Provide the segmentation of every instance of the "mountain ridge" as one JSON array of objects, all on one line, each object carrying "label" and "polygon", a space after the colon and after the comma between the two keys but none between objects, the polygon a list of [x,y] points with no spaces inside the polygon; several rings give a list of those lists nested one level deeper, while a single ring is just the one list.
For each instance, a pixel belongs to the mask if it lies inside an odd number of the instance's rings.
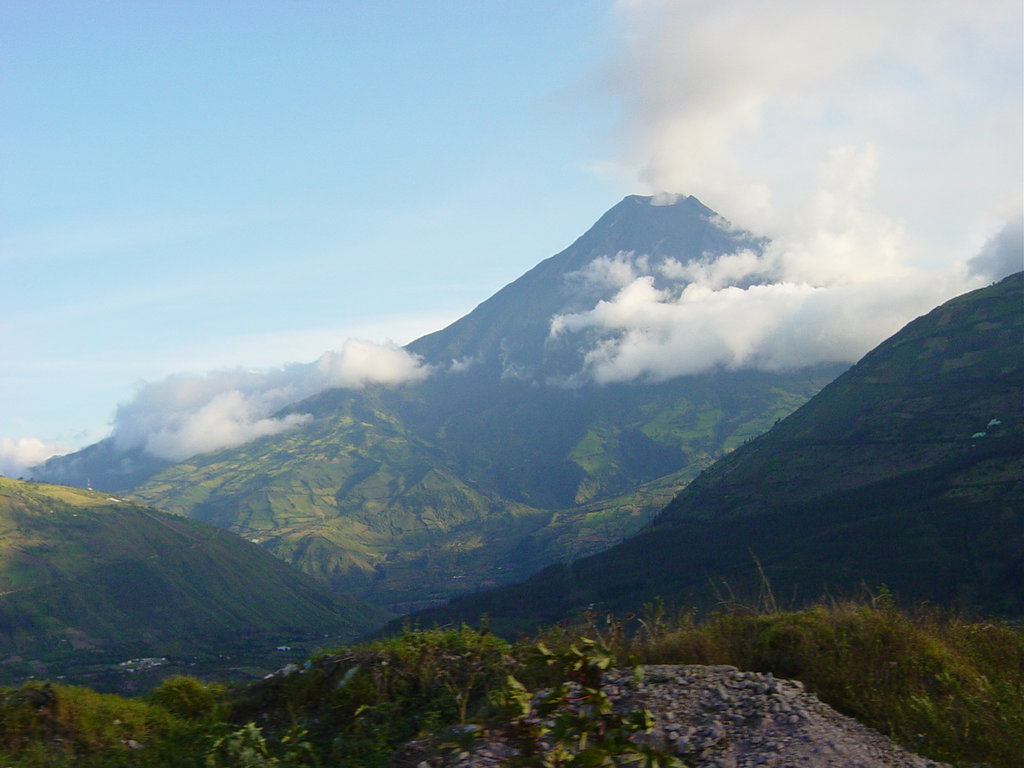
[{"label": "mountain ridge", "polygon": [[678,605],[706,605],[731,593],[756,602],[766,576],[781,599],[813,600],[830,590],[850,591],[884,584],[908,601],[927,600],[1009,616],[1024,615],[1024,471],[1024,273],[1017,273],[991,286],[955,298],[909,324],[772,429],[716,462],[683,490],[650,524],[620,545],[569,564],[555,564],[525,582],[458,599],[447,606],[416,614],[420,622],[474,621],[486,613],[498,628],[517,629],[560,620],[581,609],[635,611],[658,595]]}]

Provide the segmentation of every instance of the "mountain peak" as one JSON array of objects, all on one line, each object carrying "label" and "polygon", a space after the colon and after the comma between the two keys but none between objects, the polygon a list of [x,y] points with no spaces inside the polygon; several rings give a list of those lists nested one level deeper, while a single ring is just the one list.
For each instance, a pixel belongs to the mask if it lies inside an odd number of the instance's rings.
[{"label": "mountain peak", "polygon": [[725,220],[695,197],[679,195],[660,194],[652,196],[629,195],[608,211],[580,238],[559,257],[574,250],[588,252],[590,258],[600,255],[612,256],[621,251],[627,251],[674,258],[684,262],[710,253],[714,255],[734,251],[737,247],[737,239],[751,241],[744,244],[749,246],[761,242],[748,233],[733,230]]},{"label": "mountain peak", "polygon": [[645,207],[678,208],[683,207],[697,210],[708,215],[715,215],[714,211],[706,206],[697,198],[691,195],[662,192],[652,195],[628,195],[611,210],[621,207],[628,207],[633,208],[647,206]]},{"label": "mountain peak", "polygon": [[539,381],[579,371],[579,349],[557,351],[548,342],[551,320],[557,315],[585,311],[614,296],[621,286],[588,279],[585,272],[596,260],[619,260],[646,257],[651,265],[670,259],[685,263],[744,250],[762,251],[766,241],[734,227],[693,196],[663,194],[654,196],[629,195],[601,216],[593,226],[566,249],[548,258],[447,328],[412,342],[406,349],[425,358],[428,363],[443,368],[455,360],[473,360],[489,371]]}]

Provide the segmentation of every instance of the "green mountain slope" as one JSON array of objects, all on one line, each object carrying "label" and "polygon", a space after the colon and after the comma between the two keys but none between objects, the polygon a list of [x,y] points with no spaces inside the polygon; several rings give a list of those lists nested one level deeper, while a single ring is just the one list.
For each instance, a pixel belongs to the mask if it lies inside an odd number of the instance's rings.
[{"label": "green mountain slope", "polygon": [[820,368],[797,373],[691,377],[657,385],[594,388],[589,391],[535,388],[521,382],[496,382],[482,392],[479,382],[455,379],[406,388],[329,392],[294,407],[315,417],[308,426],[233,449],[202,455],[168,468],[131,493],[144,502],[233,530],[339,590],[402,611],[444,601],[452,596],[518,580],[557,560],[605,549],[636,530],[715,457],[763,431],[831,379],[834,368]]},{"label": "green mountain slope", "polygon": [[18,657],[44,664],[59,658],[65,666],[86,663],[100,655],[212,654],[250,642],[267,645],[312,634],[351,638],[377,625],[385,617],[380,610],[329,592],[319,584],[233,534],[205,524],[90,491],[0,478],[0,657],[15,661],[0,665],[0,675],[18,672]]},{"label": "green mountain slope", "polygon": [[[406,347],[432,367],[432,375],[412,385],[320,392],[277,413],[309,416],[304,425],[279,434],[163,467],[133,455],[116,462],[114,442],[46,463],[41,472],[91,473],[91,480],[147,477],[129,492],[145,503],[231,529],[339,590],[402,611],[445,601],[452,596],[519,580],[555,561],[605,549],[640,528],[680,489],[712,461],[759,434],[808,399],[847,366],[825,365],[789,372],[722,371],[655,382],[595,386],[578,377],[591,337],[549,335],[553,316],[583,310],[614,296],[621,286],[584,274],[593,265],[672,259],[688,262],[764,246],[762,240],[731,228],[693,197],[662,206],[650,198],[626,197],[566,250],[544,261],[447,328],[419,339]],[[668,281],[664,269],[650,279]]]},{"label": "green mountain slope", "polygon": [[929,600],[1013,616],[1024,614],[1024,272],[953,300],[908,325],[772,430],[717,462],[684,490],[649,526],[621,545],[569,565],[555,565],[522,584],[467,597],[420,616],[422,621],[475,619],[484,613],[508,627],[561,619],[581,608],[635,610],[658,595],[678,604],[707,603],[719,595],[756,596],[760,580],[755,555],[781,600],[813,600],[826,591],[840,592],[885,584],[906,600]]}]

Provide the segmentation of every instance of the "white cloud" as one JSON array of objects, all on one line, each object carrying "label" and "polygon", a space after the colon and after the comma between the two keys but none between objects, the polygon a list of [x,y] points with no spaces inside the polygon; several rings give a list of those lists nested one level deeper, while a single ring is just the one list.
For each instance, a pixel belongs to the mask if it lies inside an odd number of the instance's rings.
[{"label": "white cloud", "polygon": [[311,416],[294,414],[279,418],[260,418],[267,407],[267,400],[260,394],[244,394],[236,389],[217,394],[193,411],[184,413],[175,413],[157,430],[146,436],[145,447],[147,452],[159,457],[176,460],[222,448],[237,446],[256,438],[276,434],[309,421]]},{"label": "white cloud", "polygon": [[327,352],[316,363],[317,371],[331,387],[360,388],[370,383],[395,384],[424,379],[429,373],[429,368],[423,365],[418,358],[395,346],[380,345],[350,338],[345,344],[341,352]]},{"label": "white cloud", "polygon": [[202,375],[176,374],[159,381],[140,385],[133,400],[118,407],[111,435],[120,449],[140,448],[157,457],[178,461],[197,454],[239,445],[259,437],[276,434],[307,422],[311,416],[297,413],[274,417],[278,411],[317,392],[334,387],[360,388],[372,383],[394,385],[423,378],[430,372],[418,359],[398,347],[349,339],[340,352],[325,352],[314,364],[296,364],[261,372],[240,369],[213,372]]},{"label": "white cloud", "polygon": [[870,145],[862,147],[844,146],[831,150],[818,168],[817,180],[806,206],[797,212],[783,235],[776,239],[769,256],[778,263],[778,272],[787,279],[818,285],[884,280],[901,280],[910,278],[913,248],[902,225],[890,216],[875,209],[873,202],[877,164],[877,149]]},{"label": "white cloud", "polygon": [[636,253],[597,260],[572,278],[616,288],[613,297],[584,312],[556,316],[551,323],[552,336],[579,334],[579,339],[597,339],[585,352],[583,369],[575,378],[605,383],[637,379],[658,380],[715,369],[757,368],[774,370],[824,362],[853,362],[909,321],[947,299],[1007,273],[1006,265],[1022,262],[1020,227],[1003,229],[969,264],[954,263],[941,270],[925,270],[911,265],[905,232],[899,224],[870,208],[875,157],[871,147],[861,149],[839,148],[822,165],[813,205],[793,224],[788,239],[768,242],[760,253],[750,250],[682,263],[671,258],[655,263]]},{"label": "white cloud", "polygon": [[2,437],[0,441],[0,474],[9,477],[19,477],[28,475],[29,468],[38,464],[53,456],[60,455],[68,452],[67,448],[58,444],[45,442],[36,438],[12,438]]},{"label": "white cloud", "polygon": [[875,169],[864,166],[865,173],[877,175],[873,206],[910,230],[919,249],[911,258],[950,260],[978,246],[980,233],[992,228],[993,217],[1020,209],[1022,154],[1021,4],[1016,0],[965,3],[958,0],[868,0],[855,4],[833,0],[723,0],[713,3],[682,3],[671,0],[621,0],[614,18],[623,32],[623,50],[608,68],[604,83],[622,105],[623,165],[633,168],[651,191],[693,194],[746,228],[780,240],[804,211],[821,206],[814,193],[818,164],[842,147],[873,147]]},{"label": "white cloud", "polygon": [[612,256],[600,256],[589,262],[585,268],[566,275],[566,280],[586,289],[602,291],[609,289],[621,289],[634,281],[639,272],[648,269],[647,257],[630,252],[620,252]]},{"label": "white cloud", "polygon": [[[597,261],[580,276],[614,289],[614,296],[587,311],[553,318],[552,335],[575,335],[587,347],[580,377],[601,382],[667,378],[717,367],[774,369],[825,361],[852,362],[918,315],[957,294],[1021,268],[1021,8],[1017,0],[967,4],[953,0],[869,0],[855,5],[828,0],[724,0],[714,3],[681,3],[670,0],[621,0],[615,9],[625,47],[609,68],[604,82],[623,106],[623,166],[632,167],[660,205],[672,202],[673,193],[693,194],[744,229],[772,238],[762,252],[746,251],[686,263],[670,260],[645,266],[640,253]],[[1011,222],[970,262],[963,262],[1009,216]]]},{"label": "white cloud", "polygon": [[461,358],[451,360],[448,370],[453,373],[464,373],[470,370],[480,362],[474,355]]},{"label": "white cloud", "polygon": [[821,286],[787,281],[738,287],[696,282],[672,289],[655,289],[653,276],[640,276],[609,301],[602,301],[590,311],[557,317],[552,324],[552,335],[598,330],[600,340],[585,354],[582,378],[604,383],[640,380],[658,381],[717,368],[731,369],[750,368],[777,370],[824,362],[853,362],[909,321],[969,284],[955,274],[940,279],[900,281],[870,280],[852,284]]},{"label": "white cloud", "polygon": [[992,281],[998,280],[1008,275],[1024,269],[1024,216],[1019,215],[1010,221],[988,241],[978,254],[968,262],[968,269],[971,274]]},{"label": "white cloud", "polygon": [[762,255],[751,250],[745,249],[738,252],[722,255],[715,259],[694,261],[682,263],[674,259],[668,259],[657,266],[656,272],[670,280],[677,281],[696,282],[716,289],[732,285],[744,280],[754,279],[762,283],[772,276],[765,271],[770,267]]}]

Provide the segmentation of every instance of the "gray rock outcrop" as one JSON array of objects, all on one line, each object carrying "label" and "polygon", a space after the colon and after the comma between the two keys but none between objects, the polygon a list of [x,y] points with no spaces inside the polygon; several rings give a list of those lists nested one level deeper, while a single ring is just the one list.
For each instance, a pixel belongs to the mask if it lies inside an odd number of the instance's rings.
[{"label": "gray rock outcrop", "polygon": [[[777,679],[770,674],[743,672],[729,666],[703,666],[647,665],[638,682],[629,670],[614,670],[605,676],[604,690],[617,707],[625,711],[646,707],[656,719],[653,729],[642,737],[647,743],[677,757],[692,768],[949,768],[944,764],[915,755],[883,735],[832,709],[806,690],[801,682]],[[514,754],[509,746],[493,740],[481,743],[471,752],[457,756],[444,763],[423,759],[418,768],[444,764],[449,768],[498,768]]]}]

